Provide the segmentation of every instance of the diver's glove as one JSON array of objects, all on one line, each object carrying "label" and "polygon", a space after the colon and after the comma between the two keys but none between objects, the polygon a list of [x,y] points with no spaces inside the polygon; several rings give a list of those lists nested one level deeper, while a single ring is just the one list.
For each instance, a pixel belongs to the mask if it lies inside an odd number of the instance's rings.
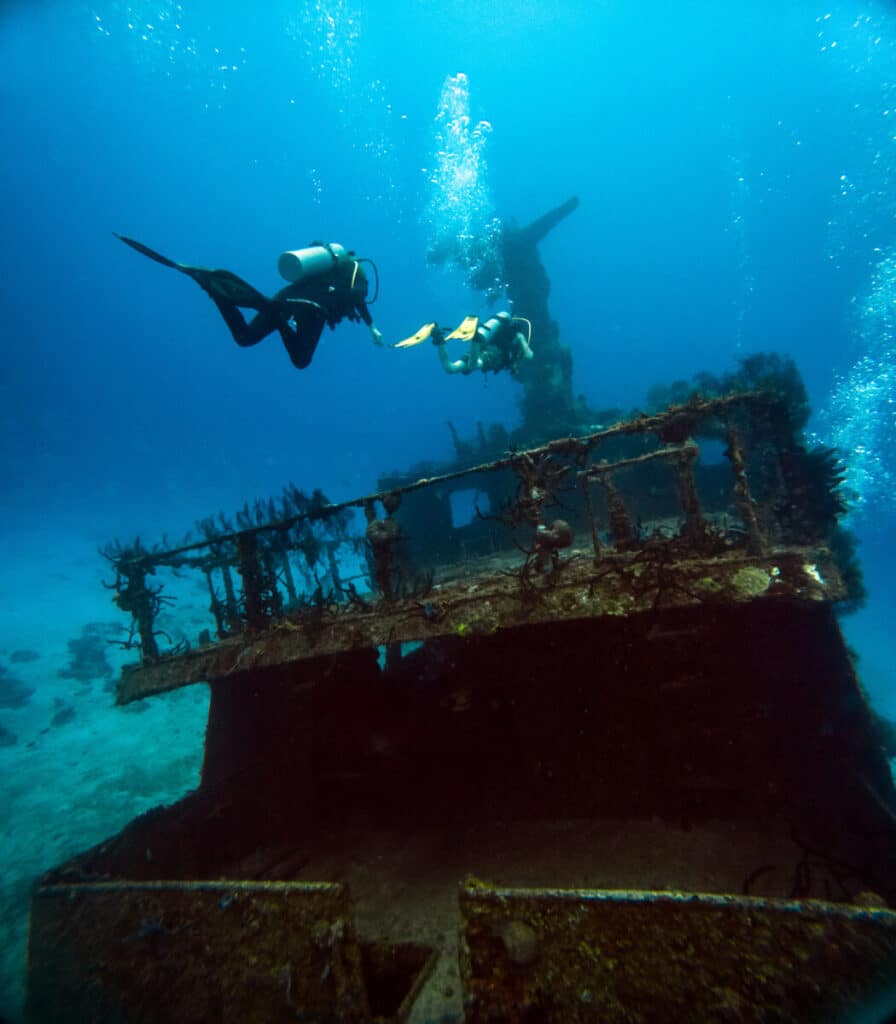
[{"label": "diver's glove", "polygon": [[370,331],[374,344],[379,347],[384,347],[384,344],[382,332],[376,326],[370,325]]}]

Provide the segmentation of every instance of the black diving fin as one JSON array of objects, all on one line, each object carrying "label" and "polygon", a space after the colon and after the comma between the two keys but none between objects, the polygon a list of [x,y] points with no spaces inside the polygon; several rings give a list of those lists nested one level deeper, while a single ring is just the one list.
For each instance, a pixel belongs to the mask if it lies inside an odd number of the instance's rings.
[{"label": "black diving fin", "polygon": [[112,233],[123,242],[140,253],[155,261],[172,268],[178,269],[182,269],[181,265],[175,262],[137,241],[114,232]]},{"label": "black diving fin", "polygon": [[212,270],[176,262],[135,240],[113,232],[115,236],[136,251],[165,266],[176,269],[190,277],[214,299],[220,299],[242,307],[260,310],[271,304],[269,299],[252,286],[232,272],[225,270]]}]

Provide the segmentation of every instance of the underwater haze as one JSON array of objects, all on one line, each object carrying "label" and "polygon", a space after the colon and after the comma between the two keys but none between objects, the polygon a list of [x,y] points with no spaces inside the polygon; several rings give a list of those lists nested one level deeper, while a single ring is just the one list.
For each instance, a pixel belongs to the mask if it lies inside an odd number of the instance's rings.
[{"label": "underwater haze", "polygon": [[[231,270],[269,296],[281,286],[276,257],[319,238],[341,243],[375,262],[380,289],[370,312],[390,346],[430,320],[452,325],[499,308],[469,286],[461,265],[437,265],[426,258],[441,242],[484,238],[498,218],[525,224],[574,195],[581,204],[540,246],[551,284],[550,309],[574,361],[574,389],[592,409],[639,409],[652,385],[735,369],[739,358],[770,350],[794,359],[810,391],[813,439],[841,451],[869,594],[866,607],[843,622],[875,709],[896,719],[893,637],[896,503],[896,8],[882,3],[565,0],[276,0],[253,6],[226,0],[97,0],[93,3],[5,3],[0,10],[0,226],[5,267],[2,275],[0,679],[0,833],[0,1016],[19,1017],[29,885],[40,872],[113,832],[142,811],[197,784],[207,703],[205,687],[189,687],[141,708],[115,709],[110,686],[123,656],[111,640],[127,621],[110,601],[108,568],[97,549],[113,540],[180,538],[201,517],[279,493],[288,482],[336,501],[375,491],[380,474],[454,455],[447,420],[466,438],[482,423],[519,424],[521,388],[509,375],[447,376],[429,344],[405,350],[374,346],[363,323],[326,329],[310,368],[294,370],[276,334],[251,349],[237,347],[210,300],[193,282],[123,246],[114,233],[131,237],[178,262]],[[95,658],[92,677],[77,658],[79,650]]]}]

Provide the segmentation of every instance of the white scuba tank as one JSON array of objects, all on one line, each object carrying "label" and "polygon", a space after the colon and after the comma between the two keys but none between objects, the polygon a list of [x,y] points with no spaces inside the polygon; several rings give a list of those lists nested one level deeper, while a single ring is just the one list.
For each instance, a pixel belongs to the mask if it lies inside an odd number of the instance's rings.
[{"label": "white scuba tank", "polygon": [[479,329],[479,333],[482,343],[487,344],[492,341],[493,337],[501,327],[510,322],[512,318],[508,312],[501,312],[480,325]]},{"label": "white scuba tank", "polygon": [[334,265],[334,255],[338,260],[347,255],[347,251],[343,246],[333,242],[327,247],[320,245],[312,246],[297,250],[283,252],[278,259],[278,272],[287,281],[291,283],[326,272],[332,269]]}]

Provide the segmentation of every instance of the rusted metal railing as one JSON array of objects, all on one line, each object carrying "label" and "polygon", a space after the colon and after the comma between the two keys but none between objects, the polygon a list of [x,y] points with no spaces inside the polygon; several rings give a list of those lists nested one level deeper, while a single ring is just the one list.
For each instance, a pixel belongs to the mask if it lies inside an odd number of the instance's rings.
[{"label": "rusted metal railing", "polygon": [[[800,494],[781,493],[791,476],[794,451],[802,451],[781,398],[767,393],[744,393],[677,406],[653,416],[641,416],[583,436],[559,438],[531,450],[511,452],[496,460],[417,479],[391,480],[389,488],[337,503],[313,499],[292,515],[272,516],[238,529],[216,529],[204,522],[204,539],[165,549],[115,545],[104,552],[115,570],[115,601],[131,618],[130,646],[139,648],[144,663],[176,651],[190,639],[173,640],[166,625],[169,604],[178,596],[174,580],[197,573],[209,595],[209,628],[200,634],[201,642],[260,630],[286,615],[302,611],[321,620],[349,608],[360,609],[408,598],[424,602],[430,587],[439,579],[516,566],[527,572],[551,573],[580,536],[588,536],[595,561],[650,544],[667,543],[695,551],[737,547],[757,556],[789,540],[776,510],[800,500]],[[463,492],[473,496],[469,522],[453,523],[450,500]],[[701,455],[707,441],[724,448],[719,459],[710,465]],[[785,456],[790,475],[780,471]],[[170,641],[164,652],[158,639]]]}]

